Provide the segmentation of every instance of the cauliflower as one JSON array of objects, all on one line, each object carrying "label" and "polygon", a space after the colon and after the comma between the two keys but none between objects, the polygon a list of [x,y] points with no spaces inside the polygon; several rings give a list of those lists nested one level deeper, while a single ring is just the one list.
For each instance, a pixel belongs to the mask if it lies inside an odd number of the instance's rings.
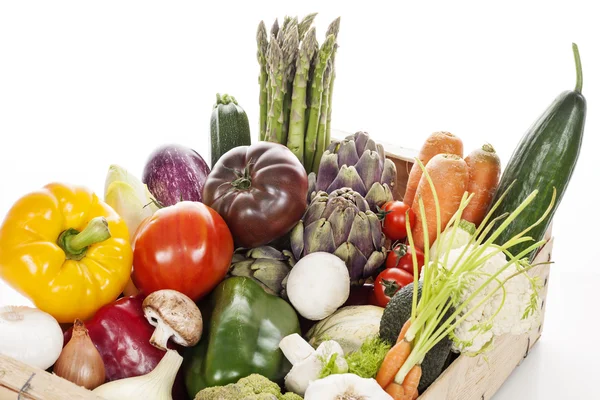
[{"label": "cauliflower", "polygon": [[[478,353],[486,350],[493,342],[493,338],[505,334],[517,335],[527,332],[538,324],[540,317],[537,288],[537,282],[525,273],[514,276],[504,284],[504,290],[500,287],[483,305],[476,307],[479,303],[499,286],[498,281],[503,281],[518,271],[517,266],[511,265],[499,274],[496,280],[487,285],[461,312],[458,318],[475,308],[471,314],[455,328],[451,335],[453,342],[453,350],[463,353]],[[505,255],[494,246],[490,246],[483,251],[483,256],[497,252],[492,256],[477,270],[477,274],[465,273],[466,283],[465,287],[460,293],[460,302],[465,302],[472,293],[508,262]],[[462,246],[450,251],[447,263],[441,268],[451,269],[466,246]],[[475,249],[471,248],[468,253]]]},{"label": "cauliflower", "polygon": [[258,374],[252,374],[247,377],[239,379],[237,383],[224,386],[206,388],[197,393],[195,400],[302,400],[302,398],[292,393],[281,394],[280,388],[277,384]]}]

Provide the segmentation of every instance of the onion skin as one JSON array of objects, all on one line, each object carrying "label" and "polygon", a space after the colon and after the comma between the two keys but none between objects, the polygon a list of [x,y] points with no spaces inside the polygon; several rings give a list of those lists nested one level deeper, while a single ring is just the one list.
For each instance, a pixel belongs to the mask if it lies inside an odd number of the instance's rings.
[{"label": "onion skin", "polygon": [[104,363],[100,354],[91,340],[83,322],[76,318],[74,325],[73,332],[71,339],[64,348],[53,368],[53,372],[57,375],[87,389],[92,390],[99,386],[105,382],[105,370]]}]

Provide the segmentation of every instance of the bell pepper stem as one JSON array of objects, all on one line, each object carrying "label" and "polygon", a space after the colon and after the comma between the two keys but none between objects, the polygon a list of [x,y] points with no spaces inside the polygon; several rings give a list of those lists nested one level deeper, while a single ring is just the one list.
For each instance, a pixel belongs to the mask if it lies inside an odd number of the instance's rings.
[{"label": "bell pepper stem", "polygon": [[108,223],[105,217],[94,217],[88,224],[83,231],[79,232],[75,229],[69,229],[65,231],[59,236],[58,243],[60,247],[64,250],[68,259],[81,259],[90,245],[104,241],[111,237],[110,231],[108,227]]}]

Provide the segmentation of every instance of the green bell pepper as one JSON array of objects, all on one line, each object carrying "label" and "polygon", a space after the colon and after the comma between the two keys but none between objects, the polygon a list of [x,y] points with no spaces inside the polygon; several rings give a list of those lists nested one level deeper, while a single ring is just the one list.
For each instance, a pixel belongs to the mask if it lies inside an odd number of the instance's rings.
[{"label": "green bell pepper", "polygon": [[193,399],[198,392],[206,387],[227,385],[253,373],[260,374],[275,382],[281,382],[291,367],[279,348],[279,343],[282,338],[293,333],[300,333],[299,321],[295,311],[286,301],[276,296],[266,293],[262,287],[249,277],[232,277],[223,281],[213,292],[207,301],[201,306],[205,325],[205,331],[199,344],[188,350],[185,356],[185,382],[189,394]]}]

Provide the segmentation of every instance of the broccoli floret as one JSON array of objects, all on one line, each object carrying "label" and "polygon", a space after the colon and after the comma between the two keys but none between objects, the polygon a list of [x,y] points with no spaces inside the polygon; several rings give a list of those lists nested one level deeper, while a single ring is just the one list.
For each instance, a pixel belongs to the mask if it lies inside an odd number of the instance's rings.
[{"label": "broccoli floret", "polygon": [[230,385],[213,387],[206,388],[198,392],[194,400],[242,400],[246,398],[246,396],[253,394],[248,388],[241,386],[237,384],[228,384]]},{"label": "broccoli floret", "polygon": [[252,374],[247,377],[238,380],[237,385],[250,389],[252,394],[271,394],[278,398],[281,394],[279,386],[265,377],[261,375],[257,374]]},{"label": "broccoli floret", "polygon": [[194,400],[285,400],[301,400],[302,398],[294,394],[287,394],[282,396],[279,386],[265,377],[258,374],[252,374],[247,377],[239,379],[237,383],[219,387],[215,387],[205,388],[197,394]]},{"label": "broccoli floret", "polygon": [[243,396],[243,400],[279,400],[279,397],[273,394],[267,393],[263,393],[261,394],[255,394],[244,397]]},{"label": "broccoli floret", "polygon": [[281,400],[303,400],[302,397],[297,394],[291,392],[287,392],[289,393],[286,393],[281,396]]}]

